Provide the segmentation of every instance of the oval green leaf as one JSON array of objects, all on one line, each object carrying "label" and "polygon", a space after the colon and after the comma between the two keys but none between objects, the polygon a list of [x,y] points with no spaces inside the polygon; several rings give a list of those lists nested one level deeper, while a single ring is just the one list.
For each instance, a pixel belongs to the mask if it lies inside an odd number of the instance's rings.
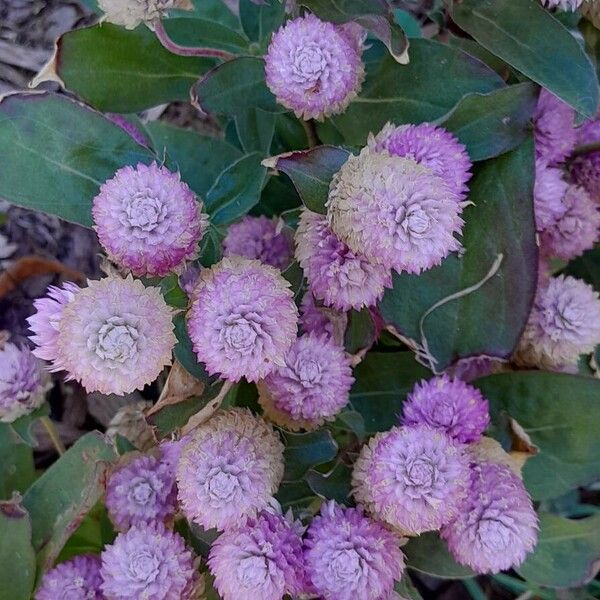
[{"label": "oval green leaf", "polygon": [[285,446],[284,454],[285,466],[284,481],[296,481],[302,478],[310,468],[329,462],[336,457],[338,446],[328,429],[320,429],[312,432],[302,433],[282,432]]}]

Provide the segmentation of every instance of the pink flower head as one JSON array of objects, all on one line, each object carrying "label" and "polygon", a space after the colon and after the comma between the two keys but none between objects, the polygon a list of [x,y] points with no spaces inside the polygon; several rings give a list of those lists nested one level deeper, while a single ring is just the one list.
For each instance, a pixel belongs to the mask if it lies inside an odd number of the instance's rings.
[{"label": "pink flower head", "polygon": [[442,431],[423,425],[406,427],[394,427],[390,431],[376,434],[363,448],[355,464],[352,478],[353,492],[357,501],[365,506],[372,515],[405,534],[416,534],[437,529],[455,517],[468,483],[468,463],[462,451],[462,446]]},{"label": "pink flower head", "polygon": [[308,290],[303,297],[300,306],[300,318],[299,322],[301,328],[304,333],[314,333],[318,335],[324,334],[330,337],[333,336],[333,325],[330,319],[326,316],[325,312],[319,309],[316,304],[313,294]]},{"label": "pink flower head", "polygon": [[173,332],[172,313],[157,287],[144,287],[143,283],[129,276],[125,279],[112,276],[96,281],[89,281],[89,286],[78,292],[70,303],[65,306],[59,324],[59,334],[56,345],[58,352],[57,362],[69,373],[69,378],[79,381],[89,392],[96,391],[106,394],[125,394],[151,383],[171,361],[171,355],[176,339]]},{"label": "pink flower head", "polygon": [[411,159],[423,166],[428,168],[436,175],[444,180],[455,194],[458,201],[464,200],[468,192],[467,183],[471,176],[472,163],[464,145],[451,133],[442,127],[424,123],[417,125],[411,124],[396,126],[388,122],[379,133],[369,139],[369,147],[377,152],[385,151],[392,155]]},{"label": "pink flower head", "polygon": [[175,270],[181,270],[185,261],[197,255],[198,244],[208,225],[207,217],[202,212],[202,206],[188,186],[180,180],[180,175],[154,163],[148,166],[140,163],[135,167],[127,166],[118,170],[112,178],[102,184],[99,194],[94,198],[92,212],[98,238],[110,259],[120,266],[130,270],[135,276],[164,276]]},{"label": "pink flower head", "polygon": [[447,542],[451,553],[458,562],[468,566],[478,573],[495,573],[521,565],[526,557],[536,546],[537,540],[538,521],[529,496],[521,480],[505,465],[492,463],[472,464],[468,494],[454,520],[444,526],[441,531],[441,535]]},{"label": "pink flower head", "polygon": [[285,594],[296,595],[302,592],[304,585],[302,555],[301,526],[297,523],[291,523],[281,515],[262,511],[256,518],[247,518],[233,528],[221,534],[213,544],[209,554],[208,565],[215,578],[215,586],[223,600],[281,600]]},{"label": "pink flower head", "polygon": [[191,309],[188,314],[188,331],[199,361],[204,363],[209,373],[220,373],[223,378],[232,381],[239,381],[243,376],[251,382],[263,378],[279,364],[283,364],[284,357],[294,341],[297,331],[298,312],[288,283],[275,268],[250,259],[234,256],[222,260],[211,268],[202,271],[195,290]]},{"label": "pink flower head", "polygon": [[359,310],[364,307],[374,305],[383,295],[385,287],[391,287],[391,274],[389,269],[380,264],[372,263],[364,257],[355,253],[335,236],[327,224],[327,218],[323,216],[304,209],[302,213],[296,235],[296,257],[305,274],[311,290],[315,297],[323,301],[325,305],[341,310],[346,311],[352,308]]},{"label": "pink flower head", "polygon": [[355,252],[398,272],[405,271],[417,274],[441,263],[451,252],[460,250],[461,245],[453,235],[461,233],[464,222],[460,216],[462,204],[457,201],[454,193],[443,179],[435,175],[427,168],[412,160],[375,152],[366,147],[358,156],[351,156],[332,180],[327,204],[329,223],[334,233]]},{"label": "pink flower head", "polygon": [[536,157],[541,159],[550,164],[560,163],[571,153],[575,145],[576,137],[576,131],[574,127],[574,119],[575,113],[573,109],[546,89],[542,88],[534,114]]},{"label": "pink flower head", "polygon": [[192,433],[182,452],[177,469],[178,496],[184,515],[207,529],[215,527],[222,530],[236,526],[245,515],[253,517],[268,504],[278,487],[283,475],[283,445],[271,426],[245,409],[235,409],[219,413]]},{"label": "pink flower head", "polygon": [[320,20],[312,14],[288,21],[273,35],[265,59],[266,82],[280,104],[292,110],[298,118],[323,120],[326,116],[342,113],[359,92],[365,75],[361,54],[362,48],[344,27]]},{"label": "pink flower head", "polygon": [[41,582],[35,594],[35,600],[104,600],[104,596],[100,589],[102,581],[100,570],[101,563],[99,557],[92,555],[79,555],[58,565],[44,574]]},{"label": "pink flower head", "polygon": [[533,366],[551,370],[559,370],[576,364],[580,354],[591,353],[600,342],[600,296],[589,284],[569,276],[561,276],[550,279],[547,285],[539,288],[524,332],[515,357],[518,363],[528,366]]},{"label": "pink flower head", "polygon": [[326,335],[306,334],[297,339],[285,358],[285,366],[276,368],[259,385],[260,396],[259,400],[267,416],[276,423],[292,430],[301,429],[315,429],[326,421],[331,421],[349,402],[349,392],[353,382],[351,364],[343,349]]},{"label": "pink flower head", "polygon": [[195,600],[199,597],[203,582],[196,568],[196,562],[192,553],[186,546],[183,538],[178,534],[168,529],[160,521],[151,523],[141,523],[118,535],[112,545],[107,545],[101,555],[102,561],[101,575],[103,579],[102,589],[107,598],[114,600]]},{"label": "pink flower head", "polygon": [[458,379],[452,379],[446,375],[417,383],[403,405],[402,425],[415,425],[422,424],[445,431],[449,436],[462,443],[469,443],[478,441],[489,424],[489,415],[488,402],[478,389]]},{"label": "pink flower head", "polygon": [[561,169],[548,166],[543,160],[537,158],[536,163],[534,194],[534,207],[536,227],[537,231],[544,231],[555,226],[558,220],[562,217],[565,212],[565,207],[563,200],[569,185],[563,178],[563,174]]},{"label": "pink flower head", "polygon": [[400,542],[399,538],[379,523],[364,515],[360,508],[346,508],[330,501],[322,506],[320,515],[313,518],[306,535],[304,555],[306,576],[317,595],[326,600],[388,600],[393,589],[395,580],[400,580],[404,569],[404,557],[399,547]]},{"label": "pink flower head", "polygon": [[293,257],[292,238],[290,233],[281,219],[269,219],[264,216],[257,217],[247,216],[240,221],[229,226],[228,232],[223,242],[224,256],[236,255],[252,259],[257,259],[278,269],[283,270],[288,267]]},{"label": "pink flower head", "polygon": [[[585,188],[595,202],[600,204],[600,150],[587,152],[576,157],[572,160],[570,167],[571,176],[576,183]],[[600,143],[600,118],[594,120],[588,121],[577,130],[577,145],[584,146]]]}]

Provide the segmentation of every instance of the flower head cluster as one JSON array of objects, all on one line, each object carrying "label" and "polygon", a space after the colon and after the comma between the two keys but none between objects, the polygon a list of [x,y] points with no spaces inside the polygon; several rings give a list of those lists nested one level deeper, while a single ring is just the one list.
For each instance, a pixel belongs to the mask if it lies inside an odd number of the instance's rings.
[{"label": "flower head cluster", "polygon": [[576,131],[574,127],[574,110],[561,100],[545,89],[542,88],[534,115],[536,156],[549,164],[553,164],[561,162],[570,154],[574,147],[576,139]]},{"label": "flower head cluster", "polygon": [[207,529],[215,527],[221,530],[235,526],[244,516],[255,516],[257,512],[265,508],[278,487],[283,475],[283,445],[270,425],[243,409],[236,409],[219,413],[192,433],[182,452],[177,469],[178,497],[185,515]]},{"label": "flower head cluster", "polygon": [[537,517],[530,498],[520,479],[505,465],[489,463],[472,464],[468,495],[455,519],[443,527],[441,533],[454,557],[459,563],[467,565],[478,573],[493,573],[519,566],[536,545],[538,528]]},{"label": "flower head cluster", "polygon": [[343,112],[360,90],[365,74],[361,56],[361,47],[346,29],[328,22],[322,21],[312,14],[288,21],[273,36],[265,58],[266,83],[280,104],[292,110],[299,118],[321,120],[325,117]]},{"label": "flower head cluster", "polygon": [[391,275],[389,269],[383,265],[371,262],[365,257],[355,253],[332,232],[327,223],[327,217],[303,209],[296,235],[296,257],[305,274],[311,290],[315,297],[323,301],[325,305],[341,310],[346,311],[352,308],[359,310],[364,307],[374,305],[383,295],[385,287],[391,287]]},{"label": "flower head cluster", "polygon": [[542,159],[537,159],[536,164],[534,192],[534,206],[536,229],[540,232],[548,230],[555,226],[557,222],[563,215],[565,211],[565,207],[563,203],[563,199],[570,185],[563,178],[561,169],[549,166]]},{"label": "flower head cluster", "polygon": [[269,219],[264,216],[256,217],[246,216],[240,222],[230,225],[223,243],[225,257],[235,255],[257,260],[282,270],[289,266],[293,255],[291,234],[280,219]]},{"label": "flower head cluster", "polygon": [[467,183],[471,176],[470,172],[472,165],[465,146],[452,134],[442,127],[426,123],[416,125],[412,124],[397,126],[389,123],[375,136],[370,138],[368,144],[370,148],[378,152],[385,151],[392,155],[411,159],[430,170],[436,175],[444,180],[455,194],[457,201],[465,200],[468,190]]},{"label": "flower head cluster", "polygon": [[317,307],[313,294],[308,290],[303,297],[300,306],[300,318],[299,322],[301,330],[305,333],[313,333],[319,335],[324,334],[331,337],[333,334],[333,325],[330,319]]},{"label": "flower head cluster", "polygon": [[98,238],[111,260],[138,276],[163,276],[174,270],[181,269],[185,261],[196,256],[198,244],[208,225],[207,217],[202,212],[202,206],[188,186],[180,180],[180,175],[154,163],[149,165],[139,164],[135,167],[127,166],[118,170],[112,178],[102,184],[99,194],[94,198],[92,212]]},{"label": "flower head cluster", "polygon": [[174,485],[174,476],[168,464],[162,462],[151,456],[139,456],[113,473],[108,481],[106,495],[106,506],[112,520],[121,531],[141,522],[164,521],[172,517],[175,513],[176,491]]},{"label": "flower head cluster", "polygon": [[396,427],[387,432],[377,434],[364,446],[355,464],[352,478],[353,492],[357,501],[365,506],[372,515],[404,533],[415,534],[437,529],[454,518],[465,492],[468,481],[468,463],[462,452],[461,446],[444,432],[424,425]]},{"label": "flower head cluster", "polygon": [[281,515],[263,510],[257,517],[245,519],[242,523],[221,534],[212,546],[208,561],[209,567],[215,578],[215,585],[223,600],[280,600],[285,594],[296,595],[303,591],[304,583],[302,556],[301,526],[291,522]]},{"label": "flower head cluster", "polygon": [[98,0],[98,6],[106,14],[106,20],[117,25],[123,26],[129,29],[133,29],[142,23],[150,25],[155,21],[165,16],[166,12],[172,9],[190,9],[191,5],[190,0]]},{"label": "flower head cluster", "polygon": [[103,600],[104,596],[100,589],[102,581],[100,573],[100,558],[93,555],[79,555],[56,566],[45,574],[35,595],[35,600]]},{"label": "flower head cluster", "polygon": [[346,406],[349,400],[349,391],[354,380],[349,359],[342,348],[326,335],[306,334],[297,339],[285,358],[285,366],[276,368],[259,384],[260,396],[259,400],[267,416],[276,423],[293,430],[302,428],[313,429],[334,418],[336,414]]},{"label": "flower head cluster", "polygon": [[557,8],[564,11],[574,11],[581,6],[584,0],[541,0],[543,5],[549,8]]},{"label": "flower head cluster", "polygon": [[411,159],[402,158],[383,153],[376,153],[366,147],[358,156],[351,156],[332,180],[327,204],[329,222],[333,232],[355,252],[393,269],[417,274],[439,264],[448,254],[462,247],[454,235],[462,232],[463,221],[460,215],[462,207],[445,181]]},{"label": "flower head cluster", "polygon": [[253,382],[264,377],[283,361],[296,336],[298,315],[288,283],[275,268],[250,259],[234,256],[222,260],[211,268],[202,271],[194,292],[194,298],[188,316],[188,331],[199,361],[204,362],[210,374],[219,373],[227,380],[238,381],[242,376]]},{"label": "flower head cluster", "polygon": [[452,379],[446,375],[417,383],[403,405],[402,425],[413,425],[424,424],[445,431],[449,436],[462,443],[469,443],[478,441],[489,424],[489,416],[488,403],[478,389],[458,379]]},{"label": "flower head cluster", "polygon": [[[585,188],[589,194],[596,203],[600,203],[600,150],[596,150],[576,157],[572,160],[570,168],[571,176],[575,182]],[[600,143],[600,119],[596,119],[583,124],[577,131],[577,141],[578,145],[583,146]]]},{"label": "flower head cluster", "polygon": [[404,569],[404,558],[399,546],[399,538],[377,522],[367,516],[358,508],[345,508],[331,501],[322,506],[320,515],[313,518],[306,535],[304,556],[306,576],[311,586],[318,596],[328,600],[389,600],[395,581],[400,579]]}]

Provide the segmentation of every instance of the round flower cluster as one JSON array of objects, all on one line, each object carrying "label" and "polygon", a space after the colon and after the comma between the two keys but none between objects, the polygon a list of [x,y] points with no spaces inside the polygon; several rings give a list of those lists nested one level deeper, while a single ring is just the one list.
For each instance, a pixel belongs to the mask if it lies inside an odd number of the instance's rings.
[{"label": "round flower cluster", "polygon": [[[575,182],[585,188],[590,196],[597,204],[600,203],[600,150],[592,150],[575,157],[571,162],[570,168],[571,176]],[[600,119],[596,119],[583,124],[577,131],[577,142],[578,146],[588,146],[600,144]]]},{"label": "round flower cluster", "polygon": [[576,131],[574,127],[575,113],[573,109],[546,89],[542,89],[534,114],[534,127],[536,156],[549,164],[561,163],[572,151],[576,141]]},{"label": "round flower cluster", "polygon": [[100,574],[101,560],[95,555],[79,555],[58,565],[45,573],[35,595],[35,600],[104,600],[104,596],[101,590],[102,578]]},{"label": "round flower cluster", "polygon": [[313,333],[317,335],[325,334],[330,337],[333,336],[333,324],[324,311],[319,309],[315,303],[315,299],[312,293],[308,290],[303,297],[300,306],[300,314],[299,323],[301,330],[305,333]]},{"label": "round flower cluster", "polygon": [[98,0],[98,6],[105,14],[106,20],[117,25],[123,26],[128,29],[134,29],[143,22],[150,26],[153,22],[164,17],[169,10],[174,9],[190,9],[192,6],[190,0]]}]

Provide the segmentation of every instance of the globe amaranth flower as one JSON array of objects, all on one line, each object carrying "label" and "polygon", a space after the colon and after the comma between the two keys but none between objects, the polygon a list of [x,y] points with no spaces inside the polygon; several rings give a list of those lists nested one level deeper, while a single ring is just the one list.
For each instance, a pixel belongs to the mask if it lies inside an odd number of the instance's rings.
[{"label": "globe amaranth flower", "polygon": [[314,517],[306,533],[304,556],[306,576],[317,595],[326,600],[388,600],[393,589],[395,580],[400,579],[404,569],[404,557],[399,547],[400,539],[379,523],[366,516],[360,508],[345,508],[330,500],[322,506],[320,514]]},{"label": "globe amaranth flower", "polygon": [[305,274],[312,293],[327,306],[346,311],[352,308],[359,310],[364,307],[374,305],[383,295],[385,287],[391,287],[391,274],[389,269],[383,265],[371,262],[363,256],[355,253],[344,243],[340,241],[328,226],[326,217],[304,209],[301,214],[299,225],[295,235],[296,243],[296,257]]},{"label": "globe amaranth flower", "polygon": [[537,542],[538,521],[529,496],[521,480],[505,465],[489,463],[471,465],[469,492],[456,518],[442,528],[441,535],[446,540],[451,553],[458,562],[468,566],[478,573],[493,573],[519,566],[534,548]]},{"label": "globe amaranth flower", "polygon": [[292,110],[299,118],[321,120],[325,117],[343,112],[351,101],[357,96],[365,76],[364,66],[361,59],[361,45],[341,26],[322,21],[312,14],[288,21],[272,37],[265,59],[266,82],[280,104]]},{"label": "globe amaranth flower", "polygon": [[43,370],[42,363],[36,358],[28,347],[24,346],[20,347],[15,344],[6,342],[4,346],[0,346],[0,422],[11,423],[20,417],[30,413],[42,405],[44,401],[46,392],[49,388],[49,378]]},{"label": "globe amaranth flower", "polygon": [[195,289],[191,309],[188,314],[188,331],[199,361],[204,363],[209,373],[220,373],[225,380],[236,381],[243,377],[251,381],[263,378],[279,364],[283,364],[284,357],[296,337],[298,313],[289,284],[275,268],[250,259],[234,256],[222,260],[211,268],[202,271]]},{"label": "globe amaranth flower", "polygon": [[489,411],[488,402],[478,389],[458,379],[452,379],[445,374],[439,377],[417,383],[403,405],[402,425],[415,425],[422,424],[443,430],[451,437],[462,443],[470,443],[479,440],[489,424]]},{"label": "globe amaranth flower", "polygon": [[224,256],[236,255],[252,259],[257,259],[266,264],[282,270],[288,267],[293,257],[292,238],[290,231],[280,219],[270,219],[264,216],[255,217],[247,216],[240,221],[229,226],[228,232],[223,242]]},{"label": "globe amaranth flower", "polygon": [[131,526],[141,522],[166,521],[174,516],[176,508],[176,495],[174,473],[165,462],[160,461],[152,456],[138,456],[125,465],[114,471],[108,480],[105,503],[112,521],[119,529],[124,530]]},{"label": "globe amaranth flower", "polygon": [[102,589],[107,598],[114,600],[195,600],[200,598],[203,587],[203,581],[196,567],[196,562],[191,551],[186,546],[184,540],[180,535],[168,529],[160,522],[141,523],[118,535],[112,545],[106,546],[101,556],[102,560],[101,575],[103,579]]},{"label": "globe amaranth flower", "polygon": [[592,352],[600,340],[600,296],[591,286],[582,281],[569,276],[552,277],[547,285],[539,288],[525,329],[516,352],[515,359],[519,364],[549,369],[560,369],[576,364],[580,354]]},{"label": "globe amaranth flower", "polygon": [[128,29],[134,29],[143,22],[150,26],[153,22],[164,17],[169,10],[174,9],[179,9],[188,10],[192,8],[191,0],[98,0],[98,6],[105,14],[106,20],[114,24],[122,26]]},{"label": "globe amaranth flower", "polygon": [[412,160],[375,152],[365,147],[358,156],[351,156],[332,180],[327,203],[329,223],[335,235],[347,244],[355,252],[398,272],[405,271],[417,274],[439,264],[451,252],[460,250],[461,246],[454,235],[462,232],[463,221],[460,215],[463,205],[456,201],[455,195],[446,182],[428,169]]},{"label": "globe amaranth flower", "polygon": [[541,0],[542,5],[548,8],[557,8],[563,11],[575,11],[580,7],[584,0]]},{"label": "globe amaranth flower", "polygon": [[173,332],[172,313],[157,287],[144,287],[141,281],[128,278],[109,277],[96,281],[89,281],[89,286],[78,292],[70,303],[64,306],[59,325],[59,333],[56,345],[58,352],[57,362],[68,372],[69,378],[79,381],[88,392],[97,391],[106,394],[124,394],[143,387],[155,380],[165,366],[170,364],[172,350],[176,340]]},{"label": "globe amaranth flower", "polygon": [[305,333],[314,333],[318,335],[324,334],[330,337],[333,336],[334,331],[333,324],[324,312],[316,304],[312,292],[306,291],[303,297],[300,306],[300,317],[299,322],[301,330]]},{"label": "globe amaranth flower", "polygon": [[352,479],[353,492],[357,501],[365,506],[370,514],[406,534],[418,534],[426,531],[438,529],[456,515],[460,502],[464,496],[468,479],[468,463],[462,451],[462,446],[442,431],[423,425],[396,427],[387,432],[377,434],[363,447],[354,467]]},{"label": "globe amaranth flower", "polygon": [[571,153],[575,145],[576,137],[576,131],[574,127],[574,119],[575,113],[573,109],[546,89],[542,89],[538,101],[534,114],[534,132],[536,152],[536,157],[542,159],[549,164],[560,163]]},{"label": "globe amaranth flower", "polygon": [[181,181],[178,173],[174,173],[154,162],[149,165],[139,164],[135,167],[127,166],[118,170],[112,178],[102,184],[99,194],[94,198],[92,212],[96,231],[100,242],[111,260],[138,276],[164,276],[175,270],[181,270],[185,261],[197,255],[198,244],[208,225],[207,216],[202,213],[202,205],[187,185]]},{"label": "globe amaranth flower", "polygon": [[[596,150],[581,154],[573,158],[570,164],[570,173],[574,182],[586,189],[590,196],[596,203],[600,203],[600,150]],[[587,122],[577,129],[577,142],[578,146],[587,146],[600,143],[600,118]]]},{"label": "globe amaranth flower", "polygon": [[537,158],[536,163],[534,194],[534,208],[536,228],[539,233],[555,226],[557,222],[564,214],[566,209],[563,203],[563,199],[570,185],[563,178],[562,170],[557,168],[548,166],[543,160]]},{"label": "globe amaranth flower", "polygon": [[233,528],[221,534],[211,547],[208,563],[211,572],[215,578],[215,586],[223,600],[281,600],[286,593],[295,596],[304,590],[301,531],[301,525],[288,521],[284,516],[263,510],[257,517],[248,517]]},{"label": "globe amaranth flower", "polygon": [[35,600],[104,600],[104,596],[101,590],[102,579],[100,573],[101,562],[99,557],[92,555],[79,555],[58,565],[45,573],[35,594]]},{"label": "globe amaranth flower", "polygon": [[354,381],[350,360],[342,348],[326,335],[306,334],[297,339],[285,358],[285,366],[278,367],[259,383],[259,401],[267,416],[277,424],[293,430],[302,429],[314,429],[331,420],[348,404],[350,387]]},{"label": "globe amaranth flower", "polygon": [[185,516],[207,529],[215,527],[222,530],[235,526],[244,516],[255,516],[257,512],[267,507],[283,476],[283,445],[271,426],[245,409],[234,409],[216,415],[192,433],[182,452],[177,469],[178,498]]},{"label": "globe amaranth flower", "polygon": [[377,152],[386,151],[391,155],[412,159],[419,164],[430,169],[434,174],[442,178],[456,195],[457,200],[464,200],[468,192],[467,183],[471,176],[472,163],[464,145],[452,134],[442,127],[437,126],[427,123],[417,125],[409,124],[396,126],[388,122],[376,136],[371,136],[368,143],[369,147]]}]

